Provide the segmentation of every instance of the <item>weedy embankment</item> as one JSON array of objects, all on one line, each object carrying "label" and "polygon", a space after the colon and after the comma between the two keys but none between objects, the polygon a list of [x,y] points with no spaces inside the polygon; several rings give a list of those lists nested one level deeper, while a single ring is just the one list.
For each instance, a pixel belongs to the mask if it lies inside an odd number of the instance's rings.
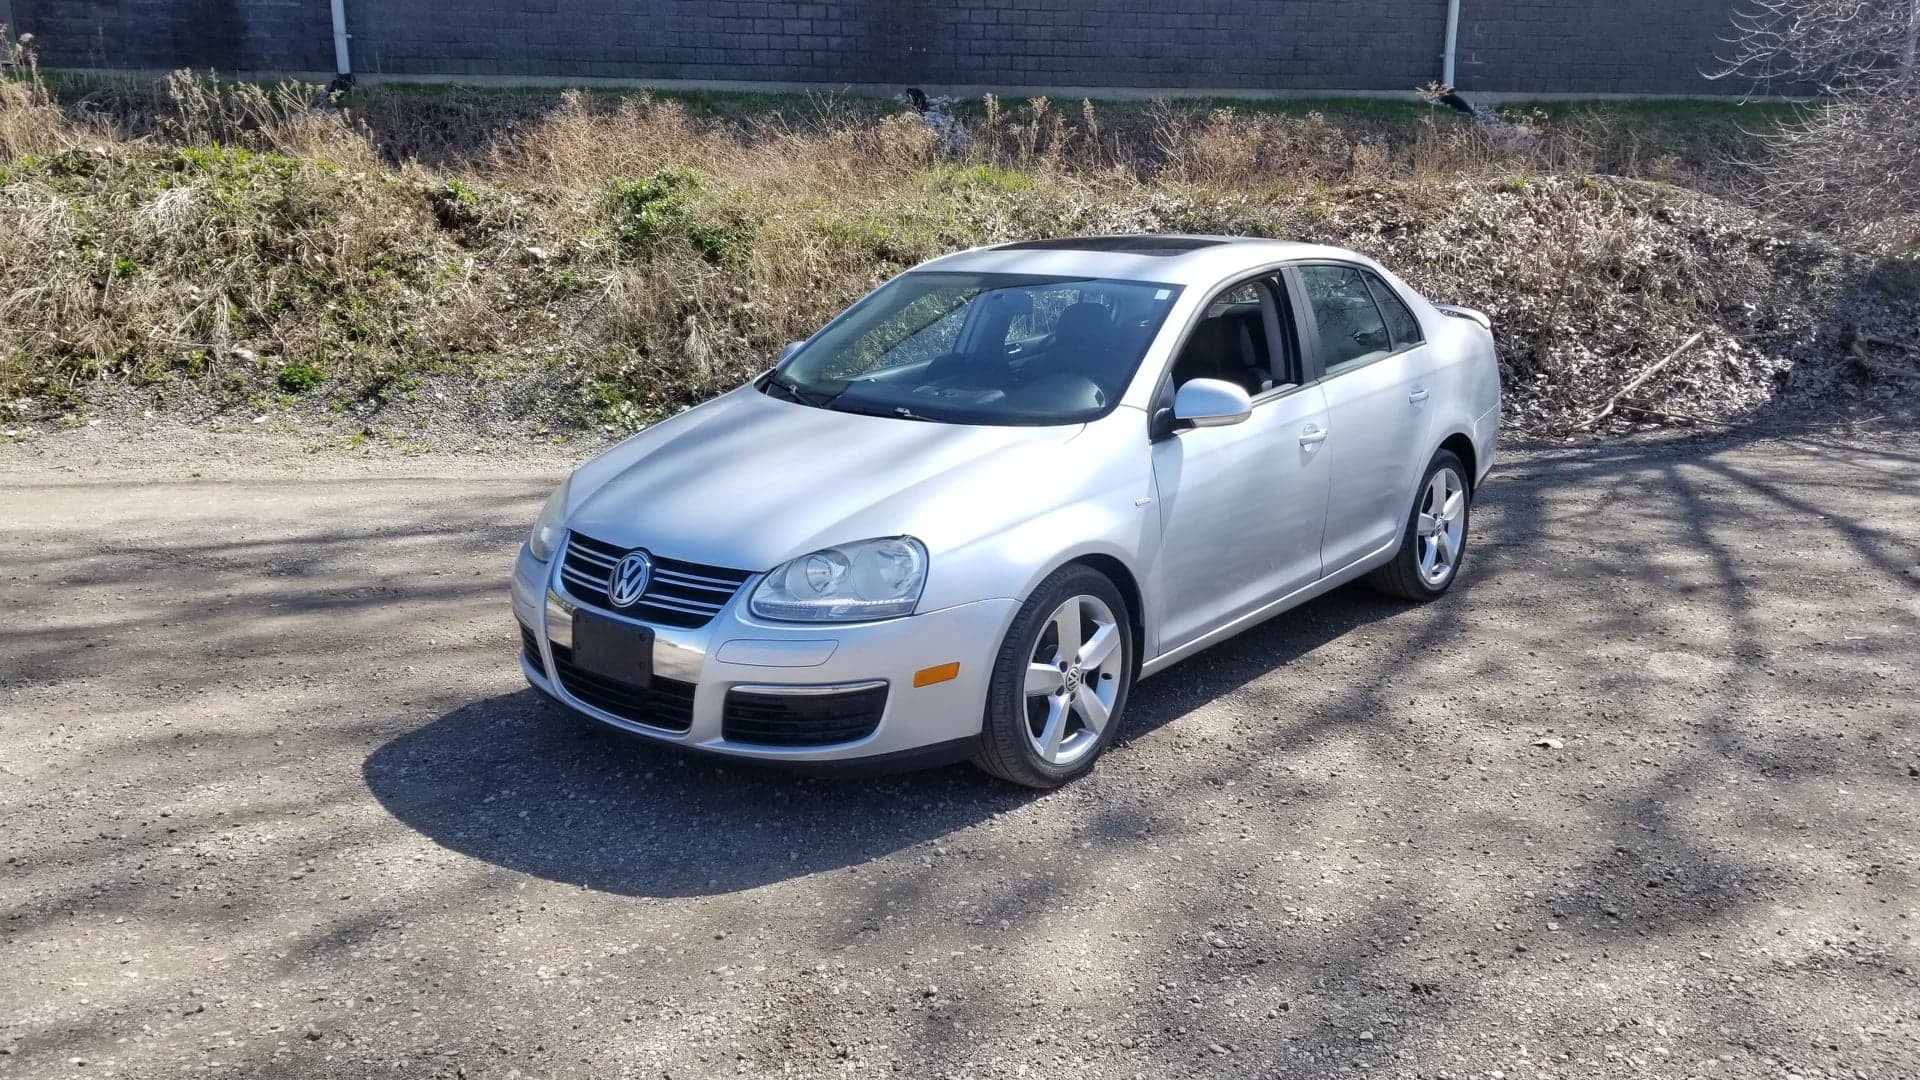
[{"label": "weedy embankment", "polygon": [[370,88],[330,103],[310,87],[225,84],[183,74],[164,82],[51,86],[27,65],[0,87],[0,395],[10,418],[47,422],[133,407],[207,418],[288,415],[370,432],[450,429],[464,435],[640,424],[737,383],[884,278],[940,251],[1015,238],[1124,231],[1261,234],[1349,246],[1380,258],[1433,298],[1486,309],[1498,324],[1515,425],[1540,434],[1572,430],[1637,373],[1697,332],[1705,335],[1618,411],[1624,421],[1739,418],[1786,395],[1871,394],[1848,359],[1857,335],[1916,338],[1914,261],[1779,222],[1738,200],[1743,122],[1712,111],[1582,110],[1516,113],[1522,135],[1496,137],[1447,112],[1400,104],[1250,112],[1204,107],[967,103],[944,125],[884,101],[715,99]]}]

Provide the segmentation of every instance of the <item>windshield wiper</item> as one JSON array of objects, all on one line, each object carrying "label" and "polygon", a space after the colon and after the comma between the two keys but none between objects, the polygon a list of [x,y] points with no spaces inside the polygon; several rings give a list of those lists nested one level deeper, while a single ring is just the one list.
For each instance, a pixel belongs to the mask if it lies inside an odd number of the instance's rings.
[{"label": "windshield wiper", "polygon": [[841,398],[837,398],[823,406],[829,410],[864,415],[906,419],[922,422],[937,423],[950,423],[937,417],[913,411],[907,407],[883,402],[851,402]]},{"label": "windshield wiper", "polygon": [[824,407],[838,395],[821,394],[802,387],[790,378],[778,372],[768,374],[765,383],[766,387],[779,390],[789,399],[797,403],[814,407]]}]

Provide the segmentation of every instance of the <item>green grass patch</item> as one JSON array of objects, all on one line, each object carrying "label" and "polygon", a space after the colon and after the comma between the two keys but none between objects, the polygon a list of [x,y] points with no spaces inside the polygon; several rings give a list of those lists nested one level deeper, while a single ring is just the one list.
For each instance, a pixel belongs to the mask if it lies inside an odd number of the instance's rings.
[{"label": "green grass patch", "polygon": [[276,379],[277,385],[283,390],[291,394],[301,394],[320,386],[327,378],[327,372],[315,364],[303,362],[294,362],[286,365],[281,369]]},{"label": "green grass patch", "polygon": [[613,221],[614,236],[623,252],[631,258],[649,252],[665,241],[680,240],[717,266],[740,263],[750,253],[754,232],[753,222],[743,209],[706,196],[711,196],[709,178],[695,170],[669,166],[642,179],[616,182],[606,198]]},{"label": "green grass patch", "polygon": [[1011,194],[1031,190],[1035,184],[1032,174],[1024,170],[987,163],[955,164],[942,166],[922,173],[922,182],[927,186],[957,191],[976,190],[988,190],[1004,194]]}]

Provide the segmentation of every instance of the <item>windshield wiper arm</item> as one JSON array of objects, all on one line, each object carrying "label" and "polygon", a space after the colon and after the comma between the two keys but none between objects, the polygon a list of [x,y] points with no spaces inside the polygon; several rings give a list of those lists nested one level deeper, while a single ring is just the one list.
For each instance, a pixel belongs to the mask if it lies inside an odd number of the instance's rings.
[{"label": "windshield wiper arm", "polygon": [[823,407],[837,395],[817,394],[802,387],[791,379],[775,371],[766,378],[765,385],[780,390],[789,400],[815,407]]}]

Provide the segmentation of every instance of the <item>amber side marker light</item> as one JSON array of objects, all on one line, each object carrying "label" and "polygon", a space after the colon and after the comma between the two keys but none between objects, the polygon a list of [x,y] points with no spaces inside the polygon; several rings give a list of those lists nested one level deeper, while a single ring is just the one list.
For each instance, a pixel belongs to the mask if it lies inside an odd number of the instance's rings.
[{"label": "amber side marker light", "polygon": [[950,662],[945,664],[926,668],[916,672],[913,678],[913,686],[918,688],[956,679],[960,669],[959,662]]}]

